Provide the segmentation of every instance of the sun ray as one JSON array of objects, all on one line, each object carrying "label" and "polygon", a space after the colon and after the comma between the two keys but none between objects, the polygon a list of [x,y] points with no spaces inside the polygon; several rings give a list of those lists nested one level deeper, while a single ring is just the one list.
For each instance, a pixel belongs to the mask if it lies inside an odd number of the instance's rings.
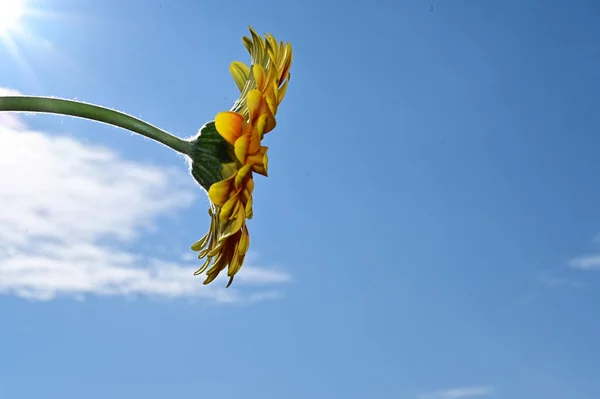
[{"label": "sun ray", "polygon": [[[0,0],[0,50],[5,50],[14,66],[23,76],[29,87],[37,91],[43,91],[43,83],[37,78],[36,70],[31,67],[52,58],[52,63],[43,65],[45,69],[52,69],[56,71],[67,71],[70,76],[75,76],[82,81],[93,80],[97,82],[99,78],[93,76],[88,67],[75,60],[54,43],[47,38],[36,34],[35,29],[37,21],[48,26],[51,22],[57,26],[82,26],[86,29],[93,28],[103,29],[113,23],[95,15],[84,14],[69,7],[57,7],[48,4],[46,0]],[[114,89],[109,82],[105,82],[105,86]],[[34,48],[36,51],[26,51]]]},{"label": "sun ray", "polygon": [[29,84],[39,89],[41,88],[41,84],[37,78],[33,69],[23,55],[21,51],[16,43],[13,38],[9,36],[6,36],[2,39],[4,40],[4,44],[10,53],[12,58],[16,63],[21,74],[23,74],[27,80]]},{"label": "sun ray", "polygon": [[[45,5],[39,0],[0,0],[0,46],[5,48],[17,69],[23,74],[28,84],[37,89],[41,90],[41,84],[38,80],[30,62],[40,61],[26,58],[33,57],[53,58],[53,66],[68,68],[71,72],[75,69],[82,75],[81,68],[65,54],[59,51],[51,41],[37,35],[27,26],[35,20],[64,20],[69,18],[65,12],[58,12],[45,9]],[[36,52],[27,52],[30,56],[25,58],[25,54],[22,50],[26,47],[35,48]]]},{"label": "sun ray", "polygon": [[25,11],[25,5],[23,0],[0,0],[0,35],[2,35],[18,24],[20,19],[23,15]]}]

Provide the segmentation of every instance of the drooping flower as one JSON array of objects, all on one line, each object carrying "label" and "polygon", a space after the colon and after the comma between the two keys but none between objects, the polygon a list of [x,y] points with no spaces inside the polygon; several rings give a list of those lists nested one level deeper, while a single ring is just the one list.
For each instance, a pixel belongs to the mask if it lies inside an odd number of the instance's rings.
[{"label": "drooping flower", "polygon": [[[204,284],[211,283],[226,267],[229,278],[228,287],[241,267],[249,247],[249,234],[246,220],[252,218],[252,195],[254,188],[254,172],[266,176],[268,167],[267,147],[262,145],[263,136],[275,128],[277,110],[287,90],[292,59],[292,49],[289,43],[278,42],[268,33],[263,39],[250,27],[251,38],[244,37],[243,42],[251,56],[251,66],[234,61],[229,69],[241,93],[231,110],[217,114],[214,123],[207,124],[201,131],[197,141],[204,140],[203,147],[199,145],[196,152],[203,161],[192,167],[192,174],[208,191],[211,204],[209,211],[211,223],[208,233],[193,245],[192,249],[199,252],[198,259],[206,258],[195,274],[208,273]],[[219,152],[220,177],[204,165],[211,165],[209,158],[215,163],[214,152]],[[223,151],[219,150],[214,130],[224,142]],[[206,149],[206,144],[215,146],[212,153]]]}]

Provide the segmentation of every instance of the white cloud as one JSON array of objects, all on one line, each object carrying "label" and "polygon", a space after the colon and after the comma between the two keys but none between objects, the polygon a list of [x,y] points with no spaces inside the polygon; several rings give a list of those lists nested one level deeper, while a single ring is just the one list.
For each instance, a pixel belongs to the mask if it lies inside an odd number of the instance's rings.
[{"label": "white cloud", "polygon": [[191,261],[195,259],[196,257],[195,253],[191,251],[187,251],[181,255],[181,259],[184,261]]},{"label": "white cloud", "polygon": [[569,261],[568,265],[573,268],[583,270],[591,270],[600,269],[600,255],[596,254],[597,255],[585,255],[574,258]]},{"label": "white cloud", "polygon": [[[261,284],[279,284],[289,280],[289,275],[281,271],[245,265],[237,276],[233,287],[225,290],[226,275],[207,287],[202,285],[203,276],[192,276],[199,262],[188,255],[183,259],[164,260],[153,254],[141,254],[123,248],[125,244],[135,244],[149,228],[154,228],[158,218],[170,215],[187,207],[198,197],[189,177],[178,172],[125,160],[108,148],[85,145],[71,138],[50,135],[29,130],[15,114],[0,113],[0,293],[46,301],[59,296],[81,297],[87,295],[112,296],[147,295],[171,298],[178,297],[205,297],[221,302],[251,302],[280,297],[279,291],[256,288]],[[0,88],[0,95],[18,94]]]},{"label": "white cloud", "polygon": [[558,276],[552,273],[548,272],[542,272],[537,275],[537,281],[548,288],[556,288],[560,287],[575,288],[580,288],[584,286],[583,282],[578,280],[566,277]]},{"label": "white cloud", "polygon": [[266,291],[264,292],[260,292],[254,293],[249,296],[249,300],[252,302],[258,302],[267,300],[278,299],[282,297],[281,293],[277,291]]},{"label": "white cloud", "polygon": [[495,391],[493,387],[487,386],[474,386],[470,387],[463,387],[453,388],[435,392],[423,394],[418,397],[421,399],[449,399],[470,398],[483,397],[492,395]]},{"label": "white cloud", "polygon": [[0,96],[17,96],[22,94],[18,91],[13,89],[0,87]]}]

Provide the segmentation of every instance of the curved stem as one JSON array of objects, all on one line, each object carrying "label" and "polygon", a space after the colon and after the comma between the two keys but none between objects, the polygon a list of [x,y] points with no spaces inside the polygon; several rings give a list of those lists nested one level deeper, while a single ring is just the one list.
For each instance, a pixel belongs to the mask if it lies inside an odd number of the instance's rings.
[{"label": "curved stem", "polygon": [[188,154],[190,149],[190,142],[177,137],[130,115],[125,114],[118,111],[82,102],[56,98],[27,96],[0,96],[0,111],[33,112],[59,114],[88,119],[97,121],[119,127],[137,133],[161,143],[174,150],[183,154]]}]

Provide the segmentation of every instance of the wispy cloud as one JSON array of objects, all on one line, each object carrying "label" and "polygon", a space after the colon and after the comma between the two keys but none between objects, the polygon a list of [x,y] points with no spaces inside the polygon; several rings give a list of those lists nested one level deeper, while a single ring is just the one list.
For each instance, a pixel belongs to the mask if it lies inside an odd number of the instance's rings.
[{"label": "wispy cloud", "polygon": [[[222,302],[252,302],[279,297],[278,285],[289,281],[290,276],[281,270],[261,268],[246,264],[236,279],[235,288],[224,289],[225,277],[210,286],[202,286],[203,278],[191,275],[199,263],[188,256],[166,260],[153,253],[143,255],[129,249],[156,223],[159,217],[181,211],[197,199],[196,191],[181,173],[125,160],[110,149],[85,145],[71,138],[55,136],[30,130],[16,115],[0,113],[0,251],[0,293],[41,300],[49,300],[59,296],[83,297],[87,295],[112,296],[147,295],[171,298],[180,297],[203,297]],[[5,89],[0,89],[0,95],[14,94]]]},{"label": "wispy cloud", "polygon": [[570,288],[580,288],[585,285],[582,281],[568,277],[558,276],[550,272],[546,271],[538,274],[536,277],[537,282],[548,288],[557,288],[561,287]]},{"label": "wispy cloud", "polygon": [[450,399],[469,398],[473,398],[484,397],[492,395],[495,391],[493,387],[489,386],[473,386],[469,387],[459,387],[428,393],[423,394],[419,396],[419,399]]},{"label": "wispy cloud", "polygon": [[585,255],[573,258],[568,263],[569,266],[576,269],[585,270],[596,270],[596,269],[600,270],[600,254],[591,254],[589,255]]}]

